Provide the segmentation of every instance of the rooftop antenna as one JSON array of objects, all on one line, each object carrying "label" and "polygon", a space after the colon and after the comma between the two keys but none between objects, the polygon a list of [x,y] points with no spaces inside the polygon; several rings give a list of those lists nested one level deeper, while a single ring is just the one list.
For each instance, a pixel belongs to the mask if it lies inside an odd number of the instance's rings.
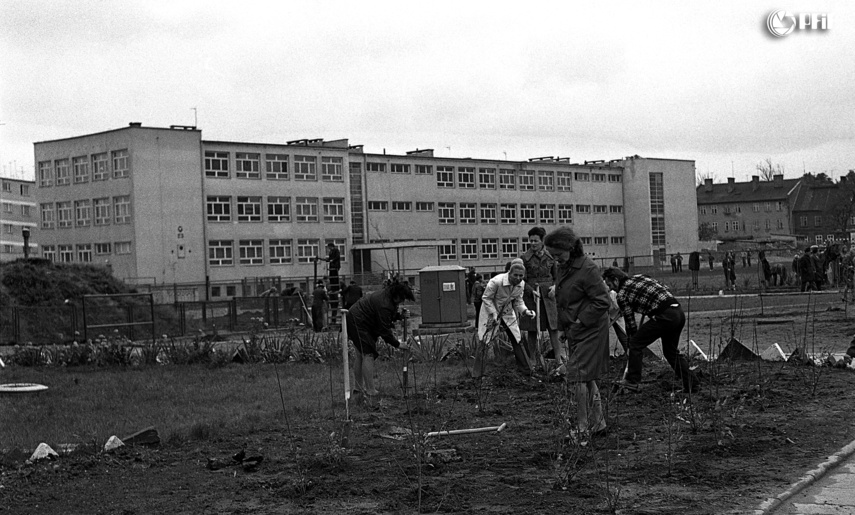
[{"label": "rooftop antenna", "polygon": [[732,167],[732,172],[731,176],[735,178],[734,163],[735,162],[731,161]]},{"label": "rooftop antenna", "polygon": [[505,161],[506,159],[507,161],[507,152],[505,151],[503,151]]},{"label": "rooftop antenna", "polygon": [[444,147],[448,150],[449,155],[450,157],[451,151],[451,147],[449,146]]},{"label": "rooftop antenna", "polygon": [[198,127],[197,114],[197,108],[196,107],[190,108],[190,109],[194,111],[194,128],[196,128]]}]

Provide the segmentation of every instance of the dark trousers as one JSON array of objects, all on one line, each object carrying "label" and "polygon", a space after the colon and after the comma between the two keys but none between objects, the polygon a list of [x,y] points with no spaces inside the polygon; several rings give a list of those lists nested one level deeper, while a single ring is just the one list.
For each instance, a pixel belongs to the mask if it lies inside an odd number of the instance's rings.
[{"label": "dark trousers", "polygon": [[311,308],[312,316],[313,330],[316,332],[322,332],[324,325],[324,308],[321,306],[314,306],[314,304]]},{"label": "dark trousers", "polygon": [[679,339],[685,324],[685,314],[679,306],[677,307],[669,307],[640,326],[636,333],[629,338],[629,355],[626,381],[633,383],[637,383],[641,381],[643,358],[643,350],[657,339],[661,338],[664,357],[682,382],[684,391],[690,391],[694,385],[698,384],[698,378],[689,368],[687,360],[678,352]]},{"label": "dark trousers", "polygon": [[482,301],[480,298],[476,300],[475,299],[474,304],[476,317],[475,320],[475,325],[476,331],[479,326],[480,318],[480,311],[482,303]]},{"label": "dark trousers", "polygon": [[330,323],[333,324],[335,323],[339,305],[340,290],[339,271],[338,269],[329,269],[329,283]]}]

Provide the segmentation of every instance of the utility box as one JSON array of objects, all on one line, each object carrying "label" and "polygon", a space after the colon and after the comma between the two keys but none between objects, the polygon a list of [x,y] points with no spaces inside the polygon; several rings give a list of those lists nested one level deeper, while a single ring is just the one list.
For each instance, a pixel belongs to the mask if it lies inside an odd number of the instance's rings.
[{"label": "utility box", "polygon": [[466,269],[456,265],[448,265],[446,266],[429,266],[419,270],[422,316],[422,325],[439,324],[453,326],[468,324],[465,276]]}]

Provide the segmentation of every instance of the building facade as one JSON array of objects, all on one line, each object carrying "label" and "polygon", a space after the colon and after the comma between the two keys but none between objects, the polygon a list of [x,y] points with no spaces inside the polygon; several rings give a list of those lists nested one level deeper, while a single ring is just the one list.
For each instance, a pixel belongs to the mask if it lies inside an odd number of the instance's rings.
[{"label": "building facade", "polygon": [[402,155],[370,154],[344,140],[305,139],[278,144],[202,140],[201,131],[193,127],[151,128],[133,122],[129,127],[35,144],[39,239],[44,257],[67,262],[87,262],[109,265],[116,276],[131,281],[155,283],[203,283],[234,282],[250,277],[311,277],[317,265],[314,259],[331,243],[341,248],[343,274],[405,269],[410,271],[436,263],[495,268],[526,251],[526,232],[532,227],[574,226],[589,253],[603,260],[693,249],[697,241],[697,211],[692,198],[694,161],[633,158],[575,165],[562,158],[539,158],[523,162],[435,157],[431,150],[416,150]]},{"label": "building facade", "polygon": [[39,246],[34,240],[36,233],[38,214],[37,205],[35,199],[35,182],[8,178],[0,178],[0,261],[8,261],[24,257],[25,239],[25,233],[29,230],[28,244],[31,255],[39,255]]}]

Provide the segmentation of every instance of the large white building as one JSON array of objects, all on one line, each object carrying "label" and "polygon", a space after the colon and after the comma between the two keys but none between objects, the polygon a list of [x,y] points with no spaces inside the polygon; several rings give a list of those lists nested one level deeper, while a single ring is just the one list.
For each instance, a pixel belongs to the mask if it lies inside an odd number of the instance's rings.
[{"label": "large white building", "polygon": [[[37,205],[35,201],[35,187],[33,181],[8,178],[0,178],[0,261],[8,261],[24,257],[25,245],[29,245],[30,255],[39,255],[38,244],[30,239],[36,231],[38,216]],[[29,230],[29,238],[24,238]]]},{"label": "large white building", "polygon": [[[345,140],[302,139],[281,144],[206,141],[195,127],[149,128],[133,122],[128,128],[35,143],[36,191],[40,221],[36,238],[42,246],[42,256],[61,261],[109,264],[116,276],[135,282],[222,284],[260,277],[306,277],[314,275],[314,256],[323,254],[328,241],[342,249],[342,274],[421,268],[439,263],[494,269],[525,251],[526,234],[530,227],[572,225],[583,238],[587,253],[606,260],[636,255],[636,264],[652,260],[654,254],[693,250],[698,240],[694,161],[630,157],[613,161],[578,164],[559,158],[540,158],[524,161],[434,157],[432,150],[417,150],[401,155],[371,154]],[[206,292],[212,297],[230,296],[234,290],[217,288]]]}]

